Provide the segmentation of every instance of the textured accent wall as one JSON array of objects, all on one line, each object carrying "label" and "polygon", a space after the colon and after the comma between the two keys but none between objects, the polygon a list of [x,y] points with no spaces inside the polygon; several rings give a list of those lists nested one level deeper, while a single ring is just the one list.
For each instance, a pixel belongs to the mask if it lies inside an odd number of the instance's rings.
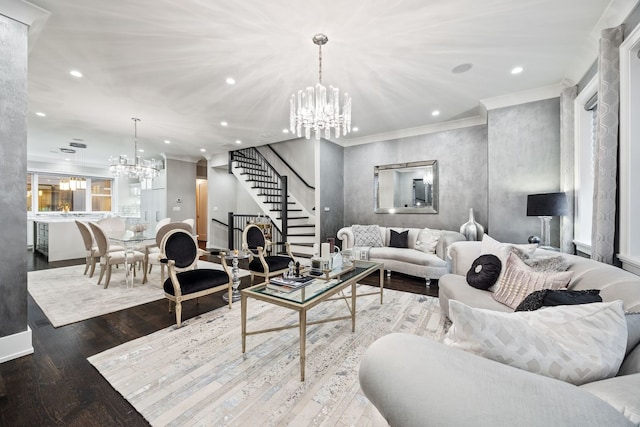
[{"label": "textured accent wall", "polygon": [[[540,236],[540,220],[536,217],[526,217],[527,194],[555,192],[560,190],[560,105],[559,98],[545,100],[492,110],[488,111],[488,172],[489,180],[488,193],[489,209],[488,214],[489,234],[502,242],[525,243],[530,235]],[[556,248],[559,244],[559,218],[553,218],[551,224],[551,244]]]},{"label": "textured accent wall", "polygon": [[[319,185],[316,186],[316,191],[320,191],[320,202],[316,209],[315,214],[320,218],[320,227],[319,232],[320,242],[325,242],[328,237],[336,237],[338,230],[343,226],[344,208],[344,178],[343,174],[344,164],[344,149],[337,145],[321,139],[320,144],[320,159],[319,166],[321,179]],[[325,211],[325,207],[329,208],[328,212]]]},{"label": "textured accent wall", "polygon": [[0,230],[0,241],[4,243],[0,255],[0,337],[16,334],[27,330],[27,267],[25,258],[27,221],[26,214],[26,192],[27,106],[27,26],[0,15],[0,201],[0,216],[2,223]]},{"label": "textured accent wall", "polygon": [[[378,224],[384,226],[415,227],[427,227],[440,229],[459,230],[460,226],[468,220],[469,208],[473,208],[476,221],[487,227],[487,126],[476,126],[394,140],[374,143],[344,148],[344,225],[361,224]],[[439,176],[439,212],[435,214],[375,214],[374,209],[374,197],[373,182],[374,166],[403,162],[423,161],[424,160],[437,160]]]}]

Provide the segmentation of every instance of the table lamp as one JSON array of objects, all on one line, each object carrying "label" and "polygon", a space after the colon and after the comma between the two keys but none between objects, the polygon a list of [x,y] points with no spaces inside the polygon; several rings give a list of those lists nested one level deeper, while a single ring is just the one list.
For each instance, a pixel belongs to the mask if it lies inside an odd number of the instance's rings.
[{"label": "table lamp", "polygon": [[562,192],[554,193],[536,194],[528,195],[527,202],[527,216],[538,216],[541,221],[541,236],[542,246],[550,247],[550,221],[553,216],[563,216],[568,214],[568,207],[566,194]]}]

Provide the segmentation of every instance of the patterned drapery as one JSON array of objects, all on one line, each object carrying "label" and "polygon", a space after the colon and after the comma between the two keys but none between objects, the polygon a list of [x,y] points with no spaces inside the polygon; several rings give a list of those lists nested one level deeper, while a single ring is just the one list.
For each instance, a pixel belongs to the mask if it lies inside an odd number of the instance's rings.
[{"label": "patterned drapery", "polygon": [[605,29],[601,31],[600,48],[598,59],[598,74],[599,78],[596,144],[594,163],[594,181],[591,259],[613,265],[615,248],[614,244],[616,227],[617,181],[617,165],[619,122],[620,74],[619,47],[623,38],[623,30],[622,25],[614,28]]},{"label": "patterned drapery", "polygon": [[568,208],[567,215],[560,217],[560,248],[562,252],[573,254],[575,252],[573,240],[574,238],[574,219],[575,203],[574,192],[575,188],[574,137],[574,124],[575,120],[574,105],[574,101],[577,95],[577,86],[572,86],[562,90],[560,99],[561,105],[560,117],[561,121],[561,144],[560,148],[561,156],[560,160],[561,164],[560,189],[567,195]]}]

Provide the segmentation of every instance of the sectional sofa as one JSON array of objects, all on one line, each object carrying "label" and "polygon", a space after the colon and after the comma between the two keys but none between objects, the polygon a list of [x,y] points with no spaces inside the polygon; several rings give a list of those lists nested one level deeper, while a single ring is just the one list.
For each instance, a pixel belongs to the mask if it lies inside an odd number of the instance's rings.
[{"label": "sectional sofa", "polygon": [[[568,287],[575,290],[599,289],[603,302],[599,306],[617,306],[627,330],[625,357],[616,376],[579,385],[509,366],[510,360],[496,361],[431,340],[409,334],[391,334],[380,339],[367,349],[360,366],[360,381],[363,392],[392,426],[512,426],[636,426],[640,424],[640,314],[622,314],[621,305],[629,312],[640,312],[640,277],[615,267],[580,257],[562,254],[570,262],[569,271],[574,272]],[[512,309],[494,300],[490,292],[470,287],[465,277],[473,262],[481,253],[481,242],[457,242],[450,246],[451,274],[444,275],[439,282],[440,303],[443,313],[450,314],[454,299],[457,310],[461,302],[481,315],[513,316]],[[492,334],[505,342],[510,342],[499,326]],[[533,256],[548,256],[559,254],[537,249]],[[581,366],[568,366],[578,372]],[[615,333],[625,339],[618,328]],[[539,344],[528,340],[532,347]]]}]

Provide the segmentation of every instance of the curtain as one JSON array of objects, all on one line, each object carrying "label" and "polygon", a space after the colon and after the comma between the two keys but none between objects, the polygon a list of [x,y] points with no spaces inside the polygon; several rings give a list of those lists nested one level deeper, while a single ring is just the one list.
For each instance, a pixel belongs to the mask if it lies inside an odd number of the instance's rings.
[{"label": "curtain", "polygon": [[599,78],[598,93],[597,130],[595,143],[593,213],[592,221],[591,258],[604,263],[613,264],[615,248],[614,244],[616,228],[618,133],[619,121],[619,98],[620,76],[619,49],[623,36],[623,30],[622,25],[614,28],[605,29],[601,31],[600,47],[598,59],[598,74]]},{"label": "curtain", "polygon": [[560,248],[562,252],[573,254],[575,252],[573,240],[574,238],[574,205],[575,201],[574,196],[575,177],[574,148],[574,124],[575,120],[574,107],[574,101],[577,95],[577,86],[573,86],[562,90],[560,101],[561,138],[560,155],[561,168],[560,185],[560,190],[566,194],[568,205],[568,210],[567,215],[560,217]]}]

